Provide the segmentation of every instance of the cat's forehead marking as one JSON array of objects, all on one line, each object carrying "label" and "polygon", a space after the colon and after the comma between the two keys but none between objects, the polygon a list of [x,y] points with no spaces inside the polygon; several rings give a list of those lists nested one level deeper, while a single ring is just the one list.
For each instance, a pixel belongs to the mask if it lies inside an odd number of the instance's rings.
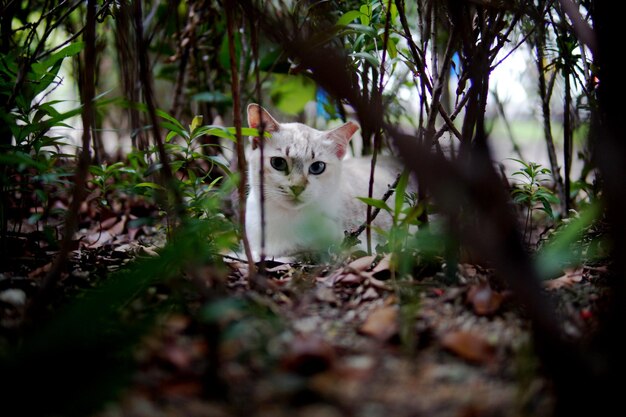
[{"label": "cat's forehead marking", "polygon": [[292,170],[299,172],[303,172],[304,170],[304,161],[300,158],[293,158],[292,166]]}]

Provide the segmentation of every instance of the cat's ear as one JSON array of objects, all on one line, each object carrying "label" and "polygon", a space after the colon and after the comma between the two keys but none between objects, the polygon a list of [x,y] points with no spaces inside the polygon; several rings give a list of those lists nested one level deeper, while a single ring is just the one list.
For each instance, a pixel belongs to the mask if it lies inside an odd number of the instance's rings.
[{"label": "cat's ear", "polygon": [[335,143],[336,147],[335,152],[337,156],[340,160],[344,157],[347,151],[348,144],[350,140],[353,135],[360,127],[354,123],[350,121],[339,127],[334,129],[327,133],[328,137]]},{"label": "cat's ear", "polygon": [[252,103],[248,105],[247,110],[248,123],[249,127],[254,128],[268,132],[275,132],[279,130],[279,124],[264,108],[257,104]]}]

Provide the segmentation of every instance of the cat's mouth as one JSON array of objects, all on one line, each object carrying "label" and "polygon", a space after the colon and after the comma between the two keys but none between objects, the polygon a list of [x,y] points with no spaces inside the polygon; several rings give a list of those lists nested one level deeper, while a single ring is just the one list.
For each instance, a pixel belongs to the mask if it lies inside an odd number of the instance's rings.
[{"label": "cat's mouth", "polygon": [[301,206],[305,204],[304,200],[298,196],[289,196],[288,199],[289,203],[295,206]]},{"label": "cat's mouth", "polygon": [[307,204],[307,203],[301,194],[299,195],[294,195],[293,193],[285,191],[281,189],[282,198],[281,199],[283,204],[288,207],[294,207],[298,208]]}]

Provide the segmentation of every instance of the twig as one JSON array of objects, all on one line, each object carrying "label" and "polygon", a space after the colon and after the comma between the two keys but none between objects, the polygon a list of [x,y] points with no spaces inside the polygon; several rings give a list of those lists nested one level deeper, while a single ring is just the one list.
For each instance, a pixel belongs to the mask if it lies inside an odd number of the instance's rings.
[{"label": "twig", "polygon": [[[376,99],[382,102],[383,87],[383,83],[385,71],[384,64],[385,66],[387,48],[389,37],[391,14],[391,0],[388,0],[387,6],[384,37],[383,40],[383,46],[382,57],[380,65],[378,88],[375,94]],[[381,138],[381,131],[380,126],[376,125],[378,129],[374,133],[374,144],[372,157],[371,161],[368,191],[368,197],[372,199],[375,177],[375,171],[379,146]],[[372,206],[368,205],[366,214],[367,232],[367,252],[371,254],[371,223],[373,219],[372,216]]]},{"label": "twig", "polygon": [[80,90],[82,94],[83,110],[81,115],[83,124],[82,149],[76,170],[72,199],[66,217],[63,238],[60,245],[60,249],[50,270],[43,280],[40,290],[29,306],[29,316],[33,318],[43,312],[52,290],[58,281],[63,270],[66,266],[68,256],[71,250],[73,236],[78,224],[78,219],[80,206],[84,199],[86,182],[90,160],[90,147],[94,106],[93,102],[95,94],[96,47],[95,49],[96,0],[87,0],[87,15],[85,29],[85,72],[83,80],[84,84]]},{"label": "twig", "polygon": [[[345,242],[358,237],[368,226],[368,220],[362,224],[358,228],[352,231],[344,237],[344,242]],[[386,202],[394,192],[401,177],[399,173],[393,183],[389,185],[387,190],[381,199],[384,202]],[[371,217],[371,222],[375,219],[381,210],[381,209],[377,207],[373,211]]]},{"label": "twig", "polygon": [[163,179],[168,189],[172,192],[174,199],[174,206],[178,217],[183,218],[184,214],[184,208],[179,190],[174,180],[161,135],[158,119],[156,113],[156,107],[152,86],[152,72],[148,62],[148,50],[144,36],[142,12],[142,2],[135,0],[133,12],[136,34],[135,38],[139,61],[139,78],[142,86],[147,109],[150,120],[155,143],[157,147],[162,168]]},{"label": "twig", "polygon": [[246,223],[245,219],[246,211],[246,163],[241,131],[242,124],[241,115],[241,102],[240,98],[239,73],[236,61],[234,31],[234,13],[235,1],[227,0],[225,6],[227,21],[228,44],[229,50],[229,57],[231,73],[231,86],[233,101],[233,120],[236,133],[236,148],[238,169],[241,175],[238,186],[239,203],[238,207],[242,233],[242,238],[244,249],[248,262],[249,274],[254,274],[255,266],[246,230]]},{"label": "twig", "polygon": [[[259,167],[259,184],[260,206],[261,234],[259,273],[260,276],[264,276],[265,270],[266,221],[265,192],[265,172],[263,163],[264,159],[265,139],[264,141],[265,123],[261,122],[259,126],[259,150],[261,163]],[[262,106],[261,86],[259,64],[259,44],[257,23],[252,14],[248,14],[249,18],[251,34],[252,50],[254,63],[256,102]]]}]

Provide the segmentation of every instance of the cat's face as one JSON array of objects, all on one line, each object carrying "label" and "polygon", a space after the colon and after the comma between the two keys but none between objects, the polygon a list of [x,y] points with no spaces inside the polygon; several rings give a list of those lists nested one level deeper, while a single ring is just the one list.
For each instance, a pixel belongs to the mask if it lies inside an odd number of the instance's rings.
[{"label": "cat's face", "polygon": [[[313,203],[323,205],[338,188],[341,172],[341,161],[345,154],[350,138],[358,128],[351,122],[331,131],[320,131],[299,123],[291,123],[279,124],[263,109],[259,106],[252,104],[248,107],[248,121],[250,127],[260,128],[261,123],[265,123],[265,130],[271,133],[271,138],[264,138],[264,159],[263,168],[265,200],[277,203],[285,208],[299,208]],[[250,187],[260,188],[260,147],[257,142],[252,152],[250,164]],[[259,141],[258,137],[252,140]]]}]

